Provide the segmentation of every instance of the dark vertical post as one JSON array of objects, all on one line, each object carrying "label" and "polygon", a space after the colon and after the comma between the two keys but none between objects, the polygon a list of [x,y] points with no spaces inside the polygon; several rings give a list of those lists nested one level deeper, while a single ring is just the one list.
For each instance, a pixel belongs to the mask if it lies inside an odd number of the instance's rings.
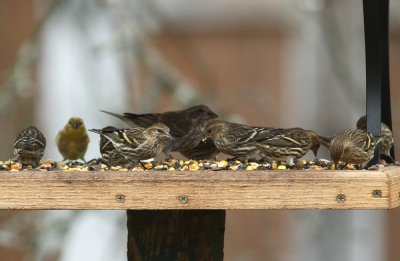
[{"label": "dark vertical post", "polygon": [[[390,126],[391,126],[390,90],[389,81],[388,24],[389,0],[363,0],[364,23],[365,39],[366,63],[366,85],[367,107],[367,131],[380,136],[380,123],[382,120]],[[369,164],[377,164],[379,161],[379,146],[377,146],[374,157]]]},{"label": "dark vertical post", "polygon": [[[381,51],[382,61],[382,88],[381,121],[388,125],[391,130],[392,128],[391,105],[390,86],[389,53],[389,0],[385,0],[387,1],[382,1],[381,5],[383,5],[381,9],[381,18],[382,22],[380,23],[381,29],[381,37],[383,42]],[[391,150],[391,154],[394,160],[394,145]]]},{"label": "dark vertical post", "polygon": [[127,222],[128,230],[128,261],[151,260],[158,260],[162,261],[177,260],[198,260],[223,261],[224,234],[225,230],[225,210],[128,210],[127,213],[128,218]]}]

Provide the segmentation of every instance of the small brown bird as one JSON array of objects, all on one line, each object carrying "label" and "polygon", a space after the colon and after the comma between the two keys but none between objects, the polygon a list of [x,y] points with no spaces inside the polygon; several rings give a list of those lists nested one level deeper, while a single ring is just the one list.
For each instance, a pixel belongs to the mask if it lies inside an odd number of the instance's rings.
[{"label": "small brown bird", "polygon": [[43,156],[45,149],[46,145],[46,141],[45,137],[40,130],[33,126],[30,126],[20,132],[14,140],[14,153],[17,160],[21,163],[25,165],[30,165],[34,168],[38,166],[40,161]]},{"label": "small brown bird", "polygon": [[269,158],[274,161],[285,161],[289,165],[293,165],[294,161],[304,156],[309,150],[313,151],[315,157],[317,157],[317,153],[320,146],[320,140],[317,134],[313,131],[309,130],[305,130],[301,128],[292,128],[288,129],[282,129],[282,131],[277,133],[276,134],[257,143],[257,147]]},{"label": "small brown bird", "polygon": [[[394,137],[392,132],[388,126],[385,123],[381,122],[381,136],[380,154],[383,155],[387,156],[392,162],[395,162],[390,153],[390,151],[394,144]],[[364,115],[358,120],[356,125],[358,129],[366,131],[367,120],[366,115]]]},{"label": "small brown bird", "polygon": [[338,162],[342,161],[347,164],[359,164],[363,167],[373,158],[376,145],[380,142],[381,138],[379,137],[374,137],[373,135],[362,130],[354,129],[350,129],[341,132],[337,135],[331,139],[330,146],[330,154],[332,159],[337,167]]},{"label": "small brown bird", "polygon": [[56,137],[55,142],[58,147],[59,151],[63,157],[63,160],[74,160],[81,159],[85,162],[84,157],[90,140],[82,119],[77,117],[71,117],[68,122],[63,129],[59,131]]},{"label": "small brown bird", "polygon": [[259,143],[280,133],[283,129],[279,129],[258,127],[252,127],[247,125],[217,120],[211,120],[206,128],[205,139],[209,138],[213,141],[218,150],[226,154],[242,159],[250,159],[260,157],[260,150],[257,146],[257,143]]},{"label": "small brown bird", "polygon": [[[100,135],[100,143],[99,141],[100,148],[100,152],[102,156],[102,158],[106,161],[109,166],[117,166],[128,163],[129,161],[121,154],[117,151],[111,141],[107,139],[104,135]],[[111,126],[107,126],[100,131],[105,132],[110,132],[115,131],[118,129],[116,128]]]},{"label": "small brown bird", "polygon": [[185,152],[197,146],[201,142],[204,132],[205,127],[210,119],[216,118],[218,116],[205,105],[198,105],[179,111],[172,111],[161,113],[135,114],[131,113],[125,113],[121,115],[114,113],[102,111],[118,118],[122,120],[132,127],[140,126],[139,127],[147,128],[156,123],[162,123],[169,127],[172,138],[167,140],[163,150],[167,157],[171,157],[170,152],[174,151]]},{"label": "small brown bird", "polygon": [[103,136],[111,142],[116,150],[125,157],[128,161],[139,160],[143,160],[152,158],[161,152],[167,139],[171,137],[169,133],[169,128],[165,125],[161,123],[156,123],[147,128],[138,127],[126,129],[106,130],[91,129],[90,131],[97,133]]},{"label": "small brown bird", "polygon": [[196,160],[216,160],[216,156],[219,152],[219,151],[214,144],[212,140],[208,139],[203,142],[201,142],[195,147],[189,150],[185,151],[180,151],[180,153],[184,155],[186,158]]}]

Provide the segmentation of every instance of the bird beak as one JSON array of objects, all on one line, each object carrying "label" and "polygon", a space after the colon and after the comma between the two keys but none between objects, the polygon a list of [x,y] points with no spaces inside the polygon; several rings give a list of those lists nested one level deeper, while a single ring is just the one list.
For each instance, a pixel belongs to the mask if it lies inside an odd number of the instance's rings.
[{"label": "bird beak", "polygon": [[70,125],[74,128],[77,128],[78,126],[78,124],[77,123],[73,123]]},{"label": "bird beak", "polygon": [[168,139],[172,139],[173,137],[168,133],[166,133],[166,135]]}]

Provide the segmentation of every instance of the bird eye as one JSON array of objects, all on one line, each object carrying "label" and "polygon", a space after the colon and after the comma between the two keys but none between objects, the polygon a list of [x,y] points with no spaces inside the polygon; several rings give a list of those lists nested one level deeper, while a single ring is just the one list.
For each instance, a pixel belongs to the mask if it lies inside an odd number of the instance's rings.
[{"label": "bird eye", "polygon": [[165,132],[161,131],[163,130],[157,129],[157,132],[162,134],[163,133]]},{"label": "bird eye", "polygon": [[213,131],[210,129],[206,132],[209,134]]}]

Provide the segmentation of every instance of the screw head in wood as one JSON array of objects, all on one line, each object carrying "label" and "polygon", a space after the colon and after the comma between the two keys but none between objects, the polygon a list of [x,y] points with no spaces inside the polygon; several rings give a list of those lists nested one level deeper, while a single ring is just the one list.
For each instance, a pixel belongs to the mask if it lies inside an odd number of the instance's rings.
[{"label": "screw head in wood", "polygon": [[345,202],[346,198],[347,197],[343,194],[338,194],[336,198],[336,199],[338,203],[342,203]]},{"label": "screw head in wood", "polygon": [[381,190],[373,190],[372,194],[374,198],[379,198],[383,195],[382,194]]},{"label": "screw head in wood", "polygon": [[119,194],[120,195],[116,195],[116,201],[119,203],[123,203],[125,200],[125,195]]},{"label": "screw head in wood", "polygon": [[186,204],[188,201],[188,196],[184,195],[180,195],[179,198],[179,202],[183,204]]}]

